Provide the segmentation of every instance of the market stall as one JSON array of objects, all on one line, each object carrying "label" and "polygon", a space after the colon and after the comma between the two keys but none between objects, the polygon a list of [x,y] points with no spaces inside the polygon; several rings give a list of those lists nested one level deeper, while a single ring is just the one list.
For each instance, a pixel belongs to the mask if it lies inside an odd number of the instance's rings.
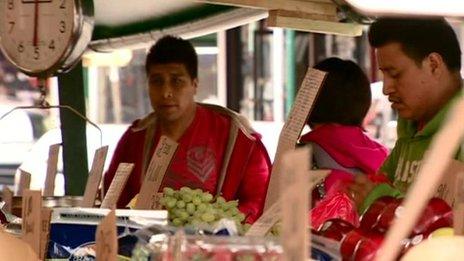
[{"label": "market stall", "polygon": [[[420,260],[419,246],[434,243],[438,234],[448,234],[454,224],[454,235],[447,246],[454,249],[462,246],[463,218],[462,177],[456,174],[464,169],[461,165],[451,165],[449,160],[459,147],[464,133],[460,119],[464,109],[462,99],[457,102],[446,124],[434,139],[416,181],[403,200],[385,197],[376,201],[353,223],[342,220],[330,220],[317,227],[310,225],[310,195],[316,184],[329,173],[324,170],[313,170],[311,165],[312,147],[295,148],[326,77],[324,72],[309,67],[296,96],[293,106],[278,138],[278,145],[262,216],[254,222],[246,222],[246,216],[238,208],[239,202],[195,188],[184,187],[177,189],[159,188],[179,143],[163,135],[155,145],[139,192],[125,209],[114,209],[134,167],[133,163],[120,163],[108,190],[100,195],[104,163],[108,149],[105,145],[95,151],[93,163],[87,176],[85,144],[85,111],[81,59],[83,52],[107,52],[123,47],[145,46],[166,34],[174,34],[189,38],[228,28],[267,17],[270,26],[354,36],[362,33],[362,24],[373,19],[362,14],[363,8],[355,4],[356,11],[344,1],[313,0],[269,1],[188,1],[184,0],[168,1],[88,1],[82,0],[49,2],[37,1],[4,1],[0,3],[0,17],[1,48],[6,57],[22,72],[38,78],[43,95],[49,77],[59,75],[60,105],[50,105],[42,98],[41,109],[62,108],[69,110],[61,115],[63,139],[64,171],[67,196],[58,198],[53,195],[59,145],[50,146],[46,178],[43,191],[29,190],[30,173],[22,172],[19,193],[15,196],[6,186],[2,194],[3,204],[0,220],[5,226],[0,238],[0,245],[14,244],[24,256],[17,256],[17,260],[58,259],[83,260],[232,260],[306,260],[310,258],[321,260],[393,260],[406,253],[405,260]],[[435,195],[440,185],[448,190]],[[463,253],[448,251],[453,258]],[[57,25],[57,30],[46,30],[53,25]],[[369,10],[368,15],[378,14]],[[346,15],[341,22],[340,14]]]}]

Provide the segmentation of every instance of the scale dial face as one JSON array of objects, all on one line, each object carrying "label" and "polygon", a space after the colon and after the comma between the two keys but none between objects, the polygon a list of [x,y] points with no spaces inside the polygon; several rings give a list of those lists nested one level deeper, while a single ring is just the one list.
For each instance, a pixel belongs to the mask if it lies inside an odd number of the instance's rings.
[{"label": "scale dial face", "polygon": [[79,18],[76,9],[76,5],[75,0],[0,0],[0,45],[5,56],[19,69],[29,75],[38,75],[50,73],[57,69],[63,62],[72,47],[72,43],[76,34],[76,24]]}]

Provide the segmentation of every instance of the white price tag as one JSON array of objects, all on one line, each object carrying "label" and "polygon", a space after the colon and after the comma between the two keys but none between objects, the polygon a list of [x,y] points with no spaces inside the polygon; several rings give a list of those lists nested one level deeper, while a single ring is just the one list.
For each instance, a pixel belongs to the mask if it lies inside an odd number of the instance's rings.
[{"label": "white price tag", "polygon": [[49,156],[47,162],[47,169],[43,195],[49,197],[54,196],[55,182],[56,175],[57,171],[57,165],[58,161],[59,151],[61,144],[54,144],[49,147]]},{"label": "white price tag", "polygon": [[156,201],[158,197],[157,195],[162,181],[178,146],[178,143],[171,139],[166,136],[161,136],[157,146],[156,147],[152,157],[149,165],[136,202],[135,209],[152,209],[152,207],[158,205]]},{"label": "white price tag", "polygon": [[255,221],[255,222],[249,229],[246,233],[245,235],[248,236],[265,236],[271,229],[281,218],[281,200],[279,200],[276,202],[263,213],[259,219]]},{"label": "white price tag", "polygon": [[282,183],[281,203],[282,215],[282,235],[281,235],[284,252],[285,260],[292,261],[308,260],[308,251],[310,242],[309,237],[309,222],[308,217],[310,200],[309,202],[310,193],[308,179],[307,175],[310,168],[310,164],[311,156],[309,147],[304,147],[291,152],[287,152],[283,158],[283,167],[285,171],[285,175],[281,175]]},{"label": "white price tag", "polygon": [[101,208],[115,208],[124,187],[135,165],[131,163],[120,163],[106,195],[101,204]]},{"label": "white price tag", "polygon": [[20,173],[20,177],[17,194],[18,196],[22,196],[23,195],[23,191],[30,188],[31,176],[31,174],[23,170],[19,169]]},{"label": "white price tag", "polygon": [[85,190],[84,194],[83,199],[80,205],[82,207],[90,208],[94,207],[95,199],[97,194],[98,188],[101,182],[104,165],[106,158],[108,150],[108,146],[103,146],[95,151],[95,153],[91,169],[88,176]]},{"label": "white price tag", "polygon": [[297,94],[295,101],[288,118],[284,125],[280,134],[272,171],[271,177],[266,198],[265,209],[269,208],[279,197],[280,188],[279,187],[280,177],[282,173],[282,155],[286,152],[294,150],[302,130],[310,113],[313,108],[316,99],[327,73],[311,68],[309,68]]},{"label": "white price tag", "polygon": [[40,256],[41,250],[40,252],[41,232],[42,229],[41,224],[42,198],[40,191],[36,191],[27,189],[23,191],[22,202],[22,239],[31,246],[31,247],[38,256]]}]

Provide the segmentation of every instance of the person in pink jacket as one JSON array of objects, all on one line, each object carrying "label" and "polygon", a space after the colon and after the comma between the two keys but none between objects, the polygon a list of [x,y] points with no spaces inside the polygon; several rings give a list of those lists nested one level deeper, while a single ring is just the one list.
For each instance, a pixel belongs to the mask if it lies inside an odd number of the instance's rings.
[{"label": "person in pink jacket", "polygon": [[[327,72],[327,76],[313,109],[306,122],[312,130],[300,137],[300,143],[313,145],[313,166],[320,169],[331,169],[330,173],[326,178],[317,188],[318,195],[321,200],[313,210],[313,227],[317,227],[324,220],[332,218],[343,218],[356,224],[357,220],[356,206],[351,201],[344,191],[345,187],[358,175],[374,175],[377,171],[387,156],[388,150],[382,145],[369,137],[363,129],[362,122],[369,109],[371,102],[371,93],[369,80],[360,67],[352,61],[335,58],[328,58],[318,63],[314,68]],[[338,207],[334,207],[328,203],[339,203]],[[316,220],[314,215],[318,216]]]},{"label": "person in pink jacket", "polygon": [[239,200],[239,208],[246,216],[246,222],[252,223],[261,215],[263,208],[270,176],[271,162],[259,135],[250,126],[247,120],[238,114],[224,107],[196,103],[193,99],[198,87],[197,66],[197,56],[193,47],[188,41],[172,36],[165,36],[150,48],[146,61],[146,70],[148,81],[148,91],[154,112],[142,119],[135,121],[124,134],[117,146],[108,171],[104,177],[104,185],[105,191],[110,185],[120,162],[135,163],[134,168],[118,202],[118,207],[125,207],[132,198],[139,192],[148,164],[161,135],[165,135],[179,143],[177,150],[162,181],[160,192],[165,186],[177,189],[186,186],[194,189],[198,188],[216,195],[221,195],[227,200]]}]

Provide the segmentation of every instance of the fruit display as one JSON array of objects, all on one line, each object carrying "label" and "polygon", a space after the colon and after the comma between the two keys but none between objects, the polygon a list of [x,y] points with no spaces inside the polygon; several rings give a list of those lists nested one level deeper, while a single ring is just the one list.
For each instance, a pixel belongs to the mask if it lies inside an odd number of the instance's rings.
[{"label": "fruit display", "polygon": [[151,234],[149,242],[142,240],[143,244],[138,243],[134,250],[133,255],[131,260],[141,261],[154,260],[185,260],[208,261],[275,261],[284,260],[282,247],[278,240],[272,238],[256,237],[248,237],[199,235],[187,235],[181,231],[177,231],[174,235],[167,235],[163,233],[159,233]]},{"label": "fruit display", "polygon": [[318,235],[338,241],[342,241],[343,238],[351,231],[355,228],[352,224],[344,220],[340,219],[333,219],[326,221],[322,227],[319,230],[312,232]]},{"label": "fruit display", "polygon": [[[318,230],[314,231],[315,234],[328,238],[336,240],[340,242],[340,254],[344,260],[373,260],[384,238],[385,234],[390,227],[395,217],[401,216],[403,208],[401,205],[402,199],[398,199],[391,197],[382,197],[372,204],[361,217],[359,227],[355,227],[347,221],[338,219],[327,220]],[[402,241],[402,255],[410,249],[418,245],[433,234],[437,234],[438,229],[452,226],[452,209],[444,200],[437,198],[432,198],[424,209],[420,218],[414,227],[409,237]]]},{"label": "fruit display", "polygon": [[239,237],[206,237],[187,236],[184,241],[185,243],[182,252],[182,257],[185,260],[194,260],[203,261],[211,260],[218,261],[222,260],[253,261],[258,261],[265,260],[274,261],[283,260],[283,252],[280,244],[268,239],[262,239]]},{"label": "fruit display", "polygon": [[[372,204],[370,208],[365,212],[361,218],[361,222],[360,228],[365,231],[373,231],[381,233],[385,233],[389,228],[394,218],[401,215],[403,208],[401,204],[402,199],[396,199],[389,197],[382,197]],[[428,203],[426,207],[423,211],[421,217],[416,224],[413,229],[410,236],[413,237],[417,235],[422,235],[426,237],[435,230],[442,227],[446,227],[452,225],[452,209],[445,201],[439,198],[432,198]]]},{"label": "fruit display", "polygon": [[354,229],[347,234],[343,239],[341,243],[340,253],[344,260],[373,260],[377,251],[379,248],[383,240],[383,234],[376,232],[366,232],[359,229]]},{"label": "fruit display", "polygon": [[243,229],[241,224],[245,219],[245,215],[238,210],[238,200],[227,201],[221,196],[214,198],[210,193],[202,191],[201,189],[191,189],[187,187],[183,187],[179,190],[175,190],[171,188],[167,187],[163,189],[163,195],[159,203],[168,210],[170,223],[175,226],[186,226],[190,225],[195,226],[203,226],[207,225],[211,226],[221,219],[226,218],[234,221],[239,229],[239,230]]}]

